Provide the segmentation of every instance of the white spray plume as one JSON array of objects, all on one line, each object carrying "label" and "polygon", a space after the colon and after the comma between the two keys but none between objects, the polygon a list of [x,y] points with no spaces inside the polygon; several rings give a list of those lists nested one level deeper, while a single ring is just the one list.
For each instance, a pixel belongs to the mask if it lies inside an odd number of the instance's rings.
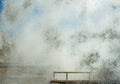
[{"label": "white spray plume", "polygon": [[118,59],[120,59],[119,49],[120,49],[119,42],[120,44],[120,36],[119,31],[120,31],[119,27],[120,27],[119,23],[120,17],[119,13],[120,7],[119,8],[120,2],[120,1],[116,0],[60,0],[54,0],[50,1],[42,0],[18,0],[20,1],[12,0],[5,0],[4,3],[4,9],[1,15],[2,17],[2,23],[4,23],[1,28],[3,30],[7,31],[11,34],[12,32],[14,38],[16,38],[15,44],[14,53],[11,54],[11,63],[13,63],[23,65],[29,65],[50,67],[52,68],[47,71],[53,72],[51,71],[57,70],[68,71],[91,70],[94,72],[97,71],[97,73],[93,74],[99,79],[108,80],[113,78],[119,79],[120,77],[117,73],[119,73],[119,69],[120,63]]}]

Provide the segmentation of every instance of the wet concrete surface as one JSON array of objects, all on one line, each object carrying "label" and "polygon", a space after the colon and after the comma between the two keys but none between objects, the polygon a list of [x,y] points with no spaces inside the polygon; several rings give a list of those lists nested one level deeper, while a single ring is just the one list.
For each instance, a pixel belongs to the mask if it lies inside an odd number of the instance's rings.
[{"label": "wet concrete surface", "polygon": [[48,79],[49,75],[48,75],[46,70],[43,70],[45,69],[41,67],[31,66],[16,66],[12,67],[14,66],[10,67],[11,66],[7,67],[3,67],[3,65],[0,69],[0,84],[49,84],[49,77]]}]

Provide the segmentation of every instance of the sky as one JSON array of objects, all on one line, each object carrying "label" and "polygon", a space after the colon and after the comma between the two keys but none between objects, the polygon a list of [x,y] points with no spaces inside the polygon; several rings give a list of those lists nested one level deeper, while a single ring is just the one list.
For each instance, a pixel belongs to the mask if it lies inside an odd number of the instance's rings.
[{"label": "sky", "polygon": [[[86,1],[87,0],[74,0],[76,1],[70,0],[63,1],[61,0],[54,0],[50,2],[50,1],[39,0],[33,1],[35,0],[27,0],[26,1],[25,3],[25,0],[14,1],[16,0],[10,0],[5,3],[7,4],[8,2],[11,7],[11,9],[6,7],[3,9],[11,11],[8,15],[7,13],[7,17],[2,18],[4,19],[4,18],[8,19],[7,21],[3,20],[2,19],[3,23],[1,24],[8,24],[9,22],[13,24],[15,29],[14,31],[18,29],[19,29],[19,25],[21,28],[21,26],[23,27],[28,23],[33,21],[33,24],[37,25],[37,22],[41,23],[42,28],[44,25],[49,24],[55,25],[60,28],[64,30],[65,29],[69,30],[75,28],[73,29],[84,27],[87,25],[92,26],[97,28],[102,27],[103,23],[102,23],[103,21],[106,25],[106,22],[108,22],[110,18],[106,16],[108,16],[108,13],[110,17],[112,13],[110,6],[108,2],[110,0],[93,0],[95,1],[90,0]],[[27,5],[29,6],[24,11],[21,5],[22,4],[27,3],[27,1],[28,1],[28,5],[30,2],[31,3],[31,6]],[[2,9],[2,1],[0,1],[1,7],[1,11]],[[10,28],[4,27],[7,30]],[[15,9],[13,10],[12,11],[12,6]],[[15,16],[14,18],[10,18],[13,16]],[[4,12],[3,15],[5,12],[4,10]],[[17,18],[20,17],[22,18]],[[25,16],[27,17],[24,17]]]},{"label": "sky", "polygon": [[[114,14],[118,14],[117,17],[119,15],[119,7],[118,8],[116,11],[113,11],[112,5],[118,7],[120,2],[119,1],[109,0],[69,0],[63,1],[65,0],[54,0],[50,1],[40,0],[20,0],[18,1],[14,0],[10,0],[3,3],[7,6],[4,6],[4,8],[0,22],[2,30],[5,31],[9,32],[11,35],[16,36],[16,35],[19,36],[24,30],[26,26],[29,26],[33,28],[33,30],[38,30],[42,28],[45,28],[49,26],[53,26],[58,28],[65,32],[67,31],[71,31],[73,30],[86,28],[88,27],[96,29],[102,29],[106,28],[109,24],[110,23],[112,23],[112,20],[117,16]],[[1,12],[3,6],[2,1],[0,0],[0,6]]]},{"label": "sky", "polygon": [[2,1],[4,0],[0,0],[0,13],[2,11],[3,7]]}]

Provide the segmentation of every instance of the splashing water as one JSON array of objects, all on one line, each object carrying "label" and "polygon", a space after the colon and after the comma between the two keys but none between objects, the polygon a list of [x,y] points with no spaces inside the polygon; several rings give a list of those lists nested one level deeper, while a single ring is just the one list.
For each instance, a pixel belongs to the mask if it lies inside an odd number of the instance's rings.
[{"label": "splashing water", "polygon": [[[120,68],[119,69],[120,63],[119,61],[120,57],[119,51],[120,49],[119,42],[120,44],[119,23],[120,17],[119,13],[120,7],[119,8],[120,3],[119,1],[109,0],[69,0],[55,0],[51,1],[39,0],[18,0],[20,1],[12,0],[4,0],[4,8],[1,14],[0,23],[1,24],[0,29],[1,30],[0,37],[0,57],[2,52],[7,54],[3,55],[8,59],[7,63],[11,66],[15,65],[23,67],[15,68],[8,68],[8,71],[12,71],[6,73],[3,83],[19,84],[20,83],[37,84],[39,83],[44,84],[48,83],[51,78],[51,73],[56,70],[67,71],[93,70],[92,71],[93,76],[92,79],[111,80],[117,80],[120,78],[119,74]],[[16,81],[12,79],[10,81],[11,74],[14,74],[12,78],[17,77]],[[4,44],[8,50],[7,52],[3,46]],[[32,80],[32,77],[36,77],[37,78]],[[5,62],[3,61],[0,60],[0,62]]]}]

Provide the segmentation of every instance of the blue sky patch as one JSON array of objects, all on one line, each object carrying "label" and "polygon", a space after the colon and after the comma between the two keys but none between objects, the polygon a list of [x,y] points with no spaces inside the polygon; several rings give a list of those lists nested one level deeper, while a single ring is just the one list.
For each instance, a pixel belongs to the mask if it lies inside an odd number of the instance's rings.
[{"label": "blue sky patch", "polygon": [[0,14],[2,12],[3,8],[3,0],[0,0]]},{"label": "blue sky patch", "polygon": [[42,8],[40,7],[35,6],[32,10],[32,15],[35,19],[36,16],[38,18],[43,12]]},{"label": "blue sky patch", "polygon": [[85,20],[85,18],[83,17],[77,17],[73,18],[72,16],[68,17],[70,18],[62,19],[59,25],[63,28],[73,28],[77,27],[82,26]]}]

